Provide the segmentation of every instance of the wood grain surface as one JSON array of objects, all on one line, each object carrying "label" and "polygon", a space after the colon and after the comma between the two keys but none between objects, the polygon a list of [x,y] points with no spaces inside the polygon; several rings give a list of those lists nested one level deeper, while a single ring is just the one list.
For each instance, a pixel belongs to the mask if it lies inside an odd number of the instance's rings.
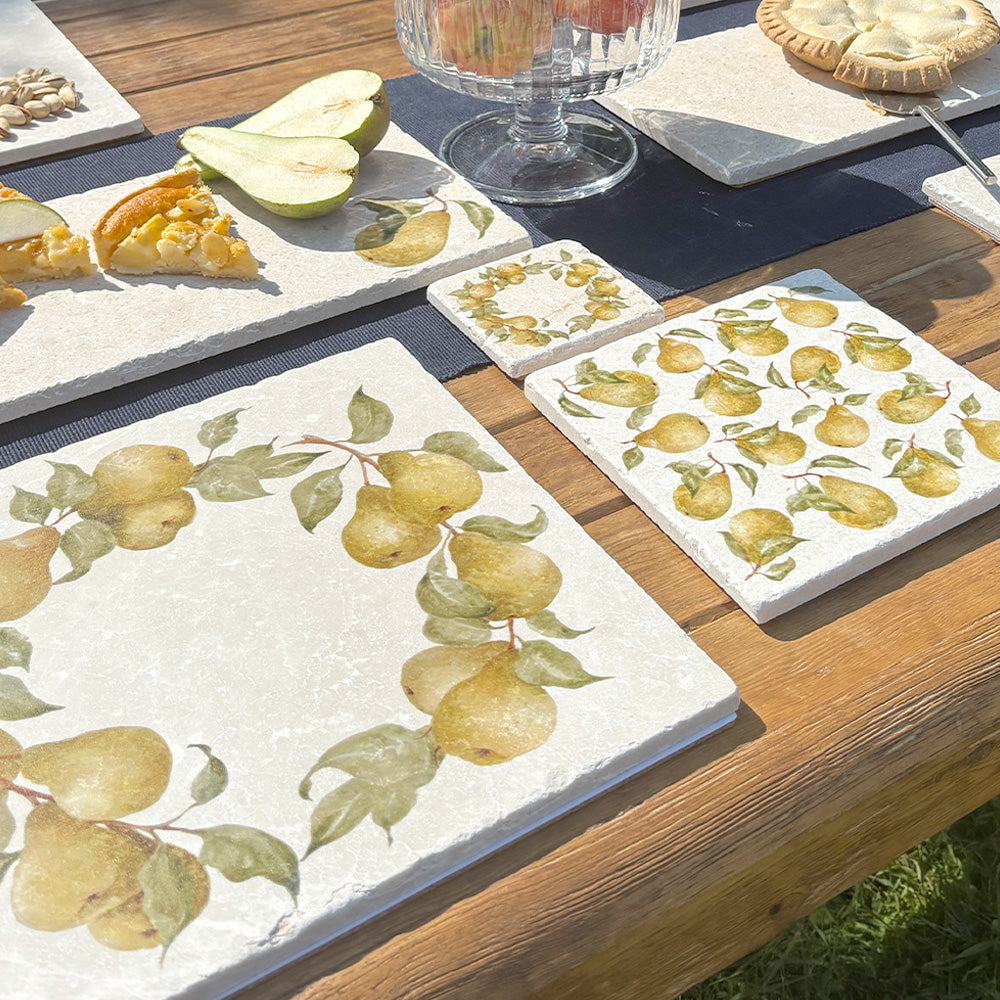
[{"label": "wood grain surface", "polygon": [[[1000,511],[991,512],[764,626],[755,625],[596,469],[527,403],[519,385],[492,368],[451,382],[448,388],[738,684],[745,701],[735,724],[240,994],[241,1000],[443,999],[456,1000],[667,1000],[764,942],[799,917],[1000,791],[1000,604],[996,585],[1000,546]],[[137,109],[152,132],[257,109],[313,76],[345,67],[372,67],[388,78],[410,72],[395,40],[389,1],[239,0],[214,4],[198,0],[44,0],[42,8]],[[1000,387],[1000,251],[991,241],[935,211],[927,211],[720,282],[663,305],[673,316],[810,267],[821,267],[995,387]]]}]

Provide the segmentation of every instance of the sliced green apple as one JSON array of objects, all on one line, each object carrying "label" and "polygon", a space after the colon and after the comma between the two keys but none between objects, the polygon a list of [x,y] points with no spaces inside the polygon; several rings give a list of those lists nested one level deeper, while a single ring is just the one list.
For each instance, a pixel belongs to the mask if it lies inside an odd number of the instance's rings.
[{"label": "sliced green apple", "polygon": [[25,199],[8,199],[0,201],[0,244],[30,239],[42,235],[48,228],[66,222],[56,211],[41,203]]},{"label": "sliced green apple", "polygon": [[276,136],[236,131],[220,127],[200,126],[188,130],[180,136],[179,145],[197,160],[231,180],[251,198],[273,213],[292,218],[309,218],[328,214],[346,201],[356,180],[359,158],[357,151],[347,141],[327,136]]}]

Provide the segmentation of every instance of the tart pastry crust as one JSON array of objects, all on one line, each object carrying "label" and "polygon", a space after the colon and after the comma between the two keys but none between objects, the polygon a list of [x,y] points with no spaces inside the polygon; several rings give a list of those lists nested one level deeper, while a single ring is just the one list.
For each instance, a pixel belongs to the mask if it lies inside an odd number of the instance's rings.
[{"label": "tart pastry crust", "polygon": [[978,0],[762,0],[757,9],[756,20],[766,36],[797,58],[833,74],[837,80],[863,89],[921,93],[946,87],[951,81],[951,68],[981,56],[1000,40],[1000,27],[988,9]]},{"label": "tart pastry crust", "polygon": [[180,273],[251,280],[258,277],[258,265],[245,241],[229,236],[230,216],[220,215],[209,190],[203,183],[197,170],[193,168],[155,180],[147,186],[124,197],[107,211],[96,224],[92,234],[98,261],[103,268],[125,274]]}]

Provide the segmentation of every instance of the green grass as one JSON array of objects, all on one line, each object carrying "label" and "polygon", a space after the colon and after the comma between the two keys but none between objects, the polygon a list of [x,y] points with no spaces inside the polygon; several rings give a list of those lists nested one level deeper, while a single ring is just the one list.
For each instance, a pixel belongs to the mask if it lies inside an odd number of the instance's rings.
[{"label": "green grass", "polygon": [[829,902],[744,959],[684,994],[682,1000],[1000,1000],[1000,797],[983,806]]}]

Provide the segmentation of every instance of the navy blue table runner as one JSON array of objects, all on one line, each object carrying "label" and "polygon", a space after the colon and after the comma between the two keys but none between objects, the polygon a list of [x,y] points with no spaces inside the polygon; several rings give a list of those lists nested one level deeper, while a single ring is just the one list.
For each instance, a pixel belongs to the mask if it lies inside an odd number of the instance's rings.
[{"label": "navy blue table runner", "polygon": [[[639,163],[628,179],[606,194],[565,206],[502,207],[528,229],[535,244],[568,237],[586,244],[659,300],[914,213],[928,207],[919,187],[926,176],[953,168],[957,161],[925,130],[742,188],[730,188],[709,178],[639,133]],[[428,304],[421,290],[154,377],[0,425],[0,467],[70,443],[256,381],[387,336],[401,340],[431,373],[443,381],[487,363],[487,358]],[[42,201],[170,168],[176,158],[176,132],[125,141],[115,145],[2,171],[1,181]],[[394,122],[434,151],[450,128],[490,108],[488,103],[443,90],[417,75],[387,82]],[[680,38],[688,38],[752,22],[757,0],[741,0],[696,9],[681,16]],[[951,122],[969,146],[983,157],[1000,152],[1000,109],[991,109]]]}]

